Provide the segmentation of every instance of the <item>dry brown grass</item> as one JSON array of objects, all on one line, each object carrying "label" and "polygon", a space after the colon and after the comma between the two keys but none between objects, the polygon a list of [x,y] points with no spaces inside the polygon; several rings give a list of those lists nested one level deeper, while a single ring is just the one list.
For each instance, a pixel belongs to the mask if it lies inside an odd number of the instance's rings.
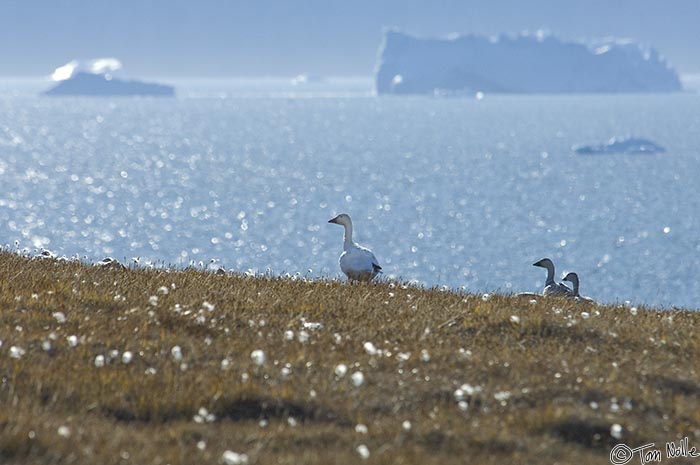
[{"label": "dry brown grass", "polygon": [[[700,312],[639,310],[637,315],[622,307],[593,307],[567,301],[494,296],[490,298],[383,283],[354,285],[338,282],[225,276],[198,271],[108,270],[76,263],[27,258],[0,253],[0,463],[155,464],[221,463],[225,449],[248,454],[250,463],[361,463],[357,447],[364,443],[371,453],[366,463],[433,464],[458,463],[609,463],[612,423],[624,426],[623,442],[634,446],[649,442],[660,444],[686,436],[700,444],[700,379],[698,375]],[[466,411],[460,409],[453,392],[466,382],[477,390],[465,393]],[[304,321],[323,323],[323,329],[307,329],[308,341],[299,341]],[[194,418],[202,406],[215,416],[214,422],[197,423]],[[264,350],[267,362],[258,367],[251,359],[252,350]],[[354,387],[350,375],[357,370],[364,374],[365,384]],[[340,378],[333,372],[338,364],[347,364],[349,373]],[[362,345],[367,341],[383,352],[370,355]],[[11,358],[13,345],[26,351],[20,358]],[[182,361],[173,360],[172,347],[181,347]],[[134,354],[131,364],[120,361],[125,350]],[[98,355],[105,356],[105,367],[94,366]],[[70,348],[68,336],[77,336],[78,345]],[[58,322],[55,312],[63,312],[67,321]],[[358,424],[366,425],[367,433],[355,430]],[[294,332],[294,340],[285,339],[286,331]],[[71,434],[58,434],[63,425]]]}]

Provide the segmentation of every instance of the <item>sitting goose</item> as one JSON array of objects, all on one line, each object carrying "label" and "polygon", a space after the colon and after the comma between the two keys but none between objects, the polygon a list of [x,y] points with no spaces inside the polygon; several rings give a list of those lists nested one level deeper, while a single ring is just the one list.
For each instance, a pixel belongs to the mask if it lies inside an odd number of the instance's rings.
[{"label": "sitting goose", "polygon": [[553,262],[548,258],[544,258],[532,264],[533,266],[542,267],[547,269],[547,277],[542,295],[545,296],[574,296],[570,288],[564,284],[555,282],[554,279],[555,271]]},{"label": "sitting goose", "polygon": [[573,292],[572,297],[578,300],[583,301],[588,303],[597,304],[594,300],[588,297],[582,296],[579,293],[579,280],[578,275],[574,272],[570,272],[561,279],[564,281],[570,281],[573,285]]},{"label": "sitting goose", "polygon": [[353,228],[351,219],[349,215],[343,213],[328,221],[330,223],[338,224],[344,226],[344,250],[340,256],[339,260],[339,264],[342,271],[350,280],[365,281],[371,281],[382,269],[372,251],[355,243],[352,239]]}]

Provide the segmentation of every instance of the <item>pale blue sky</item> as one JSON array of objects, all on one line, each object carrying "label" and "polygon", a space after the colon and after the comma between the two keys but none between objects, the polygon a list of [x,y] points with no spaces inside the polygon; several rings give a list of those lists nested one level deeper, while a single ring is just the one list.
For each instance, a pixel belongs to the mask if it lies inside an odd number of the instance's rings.
[{"label": "pale blue sky", "polygon": [[121,59],[130,74],[141,76],[202,77],[244,76],[289,76],[304,72],[325,75],[368,75],[372,73],[383,27],[390,26],[420,35],[445,35],[451,32],[470,32],[484,34],[513,33],[526,29],[546,28],[559,37],[575,39],[610,35],[635,38],[654,45],[680,73],[700,72],[700,1],[696,0],[432,0],[344,0],[252,0],[248,1],[202,0],[33,0],[3,0],[0,18],[0,76],[40,76],[49,74],[53,68],[74,58],[113,56]]}]

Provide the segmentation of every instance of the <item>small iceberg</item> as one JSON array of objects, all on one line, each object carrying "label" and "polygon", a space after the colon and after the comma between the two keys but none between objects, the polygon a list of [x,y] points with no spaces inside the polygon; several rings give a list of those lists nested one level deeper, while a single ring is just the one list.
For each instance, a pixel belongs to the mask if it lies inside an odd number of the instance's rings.
[{"label": "small iceberg", "polygon": [[166,85],[127,79],[122,76],[122,64],[117,58],[99,58],[82,62],[74,60],[58,68],[52,73],[51,79],[58,84],[42,93],[49,96],[174,96],[174,87]]},{"label": "small iceberg", "polygon": [[619,138],[613,137],[603,144],[591,145],[574,146],[573,149],[577,154],[647,154],[662,153],[666,151],[663,147],[650,140],[642,138],[626,137]]},{"label": "small iceberg", "polygon": [[301,86],[309,84],[321,83],[325,80],[319,75],[303,73],[298,75],[291,79],[290,83],[294,86]]}]

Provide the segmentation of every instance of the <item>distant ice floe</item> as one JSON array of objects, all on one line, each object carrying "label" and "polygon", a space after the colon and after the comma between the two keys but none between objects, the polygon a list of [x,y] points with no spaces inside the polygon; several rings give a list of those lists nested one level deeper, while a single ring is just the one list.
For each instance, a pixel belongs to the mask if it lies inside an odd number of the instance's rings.
[{"label": "distant ice floe", "polygon": [[103,96],[174,96],[174,90],[173,86],[127,79],[124,75],[123,68],[121,61],[115,58],[99,58],[85,61],[73,60],[55,69],[50,79],[58,84],[42,94],[51,96],[74,95]]},{"label": "distant ice floe", "polygon": [[625,137],[613,137],[603,144],[574,146],[573,149],[577,154],[652,154],[666,152],[663,147],[648,139],[627,136]]},{"label": "distant ice floe", "polygon": [[679,77],[658,52],[651,47],[627,39],[607,39],[585,43],[560,40],[542,31],[534,33],[524,32],[516,36],[503,35],[494,37],[474,35],[452,35],[445,38],[419,38],[391,29],[385,32],[376,67],[375,86],[377,94],[473,95],[477,92],[494,93],[612,93],[635,92],[677,92],[682,90]]},{"label": "distant ice floe", "polygon": [[290,80],[290,84],[294,86],[300,86],[308,84],[319,83],[323,82],[325,80],[319,75],[305,73],[301,73]]}]

